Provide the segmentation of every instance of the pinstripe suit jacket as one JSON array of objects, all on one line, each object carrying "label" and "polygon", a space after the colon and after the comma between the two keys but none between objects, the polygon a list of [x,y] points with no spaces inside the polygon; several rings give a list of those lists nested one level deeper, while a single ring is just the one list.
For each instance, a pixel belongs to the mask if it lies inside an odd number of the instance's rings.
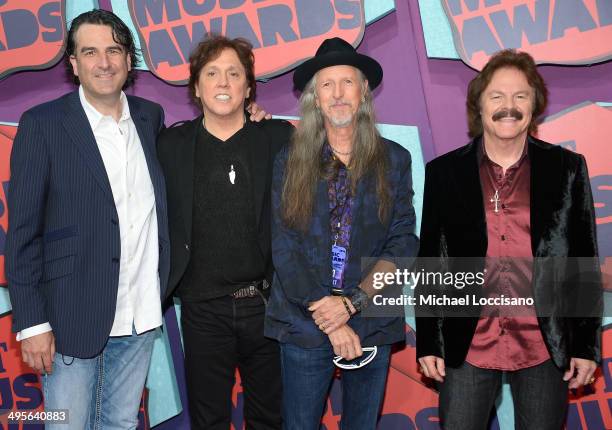
[{"label": "pinstripe suit jacket", "polygon": [[[7,278],[13,311],[13,330],[17,331],[49,321],[53,329],[57,352],[82,358],[95,356],[103,349],[113,324],[117,296],[120,254],[120,238],[118,218],[108,177],[92,131],[79,99],[78,90],[60,98],[33,108],[23,114],[11,153],[11,179],[7,202],[10,216],[5,253]],[[167,214],[164,179],[156,155],[155,146],[156,136],[163,126],[163,110],[159,105],[136,97],[128,96],[131,117],[135,124],[144,152],[155,194],[160,247],[159,270],[162,298],[165,291],[169,269]]]}]

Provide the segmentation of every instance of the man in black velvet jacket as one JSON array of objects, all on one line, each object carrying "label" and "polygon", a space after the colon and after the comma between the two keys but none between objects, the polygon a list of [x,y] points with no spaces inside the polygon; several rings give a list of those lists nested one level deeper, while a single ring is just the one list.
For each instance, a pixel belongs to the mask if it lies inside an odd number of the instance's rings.
[{"label": "man in black velvet jacket", "polygon": [[[526,291],[534,298],[536,314],[480,313],[482,309],[476,306],[476,313],[449,316],[449,309],[418,306],[417,311],[417,355],[423,374],[440,382],[440,421],[444,429],[485,429],[501,386],[502,374],[506,373],[513,395],[516,429],[559,429],[564,425],[568,388],[576,388],[593,382],[593,375],[601,358],[600,330],[601,292],[593,202],[584,156],[534,138],[536,121],[546,108],[547,89],[529,54],[505,50],[495,55],[469,86],[467,105],[469,129],[473,142],[427,163],[419,257],[467,257],[487,265],[483,293],[497,289],[510,296]],[[419,299],[433,292],[420,284],[415,291]],[[450,285],[451,293],[457,295],[457,289]]]}]

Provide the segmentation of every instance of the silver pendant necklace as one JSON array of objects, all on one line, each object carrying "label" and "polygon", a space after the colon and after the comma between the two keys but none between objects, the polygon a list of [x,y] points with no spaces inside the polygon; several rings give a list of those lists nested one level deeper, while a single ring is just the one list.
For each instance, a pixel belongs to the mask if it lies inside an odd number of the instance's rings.
[{"label": "silver pendant necklace", "polygon": [[233,164],[230,167],[230,171],[228,172],[229,180],[232,185],[235,184],[236,172],[235,172]]}]

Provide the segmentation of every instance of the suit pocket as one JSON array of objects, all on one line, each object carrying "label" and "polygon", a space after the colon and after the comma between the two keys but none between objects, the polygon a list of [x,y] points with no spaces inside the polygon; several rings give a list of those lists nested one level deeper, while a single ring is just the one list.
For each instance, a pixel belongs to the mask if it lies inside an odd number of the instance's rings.
[{"label": "suit pocket", "polygon": [[43,254],[43,270],[42,277],[44,283],[70,274],[74,271],[76,242],[76,237],[73,236],[45,243]]},{"label": "suit pocket", "polygon": [[44,237],[44,242],[47,243],[75,236],[77,235],[77,229],[76,225],[71,225],[73,226],[69,226],[45,232]]},{"label": "suit pocket", "polygon": [[43,282],[47,282],[73,273],[74,269],[74,263],[75,257],[73,254],[68,256],[45,262],[43,266]]}]

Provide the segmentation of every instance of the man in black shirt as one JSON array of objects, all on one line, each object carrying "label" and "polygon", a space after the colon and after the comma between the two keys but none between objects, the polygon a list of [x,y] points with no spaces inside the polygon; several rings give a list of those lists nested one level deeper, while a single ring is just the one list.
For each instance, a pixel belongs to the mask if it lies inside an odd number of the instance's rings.
[{"label": "man in black shirt", "polygon": [[194,100],[201,108],[204,115],[166,130],[158,139],[159,158],[165,173],[168,195],[171,248],[171,269],[168,294],[176,293],[182,300],[181,321],[184,339],[186,376],[192,427],[196,429],[229,429],[231,417],[231,396],[236,365],[240,372],[245,394],[244,412],[247,429],[281,429],[280,403],[281,389],[278,344],[263,337],[263,319],[273,270],[270,247],[270,186],[272,165],[277,152],[290,137],[293,127],[285,121],[273,120],[257,123],[249,121],[244,109],[255,97],[254,58],[251,45],[246,40],[215,36],[201,42],[191,55],[189,89]]}]

